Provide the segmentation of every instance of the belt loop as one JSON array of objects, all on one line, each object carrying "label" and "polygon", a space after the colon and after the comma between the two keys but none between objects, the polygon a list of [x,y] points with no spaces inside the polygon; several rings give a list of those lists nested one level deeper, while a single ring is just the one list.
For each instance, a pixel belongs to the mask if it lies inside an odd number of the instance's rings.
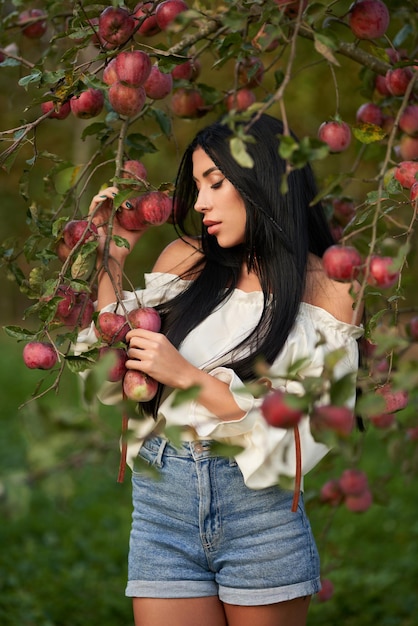
[{"label": "belt loop", "polygon": [[168,443],[166,439],[162,439],[157,455],[153,464],[159,468],[163,467],[163,463],[162,459],[165,448],[167,444]]}]

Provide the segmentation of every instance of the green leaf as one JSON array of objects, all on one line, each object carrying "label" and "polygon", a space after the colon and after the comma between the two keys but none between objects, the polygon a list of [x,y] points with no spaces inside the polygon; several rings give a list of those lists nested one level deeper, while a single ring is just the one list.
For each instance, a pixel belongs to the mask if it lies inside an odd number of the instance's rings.
[{"label": "green leaf", "polygon": [[87,253],[87,255],[84,251],[79,254],[73,262],[71,266],[71,277],[74,279],[87,279],[91,274],[95,266],[96,257],[96,253]]},{"label": "green leaf", "polygon": [[364,417],[368,417],[379,414],[385,412],[386,408],[386,404],[384,399],[381,395],[373,393],[366,393],[359,397],[357,401],[355,409],[355,413]]},{"label": "green leaf", "polygon": [[41,81],[42,77],[42,72],[39,70],[34,69],[31,74],[25,76],[21,78],[18,82],[19,85],[25,88],[26,88],[31,84],[38,83]]},{"label": "green leaf", "polygon": [[130,245],[128,241],[124,238],[120,236],[116,235],[114,235],[113,234],[112,239],[117,246],[120,247],[124,247],[128,249],[130,249]]},{"label": "green leaf", "polygon": [[35,331],[31,331],[27,329],[21,328],[22,327],[11,325],[13,326],[7,326],[3,327],[4,331],[11,337],[20,341],[32,341],[37,334]]},{"label": "green leaf", "polygon": [[91,369],[95,362],[92,358],[87,358],[83,355],[78,356],[68,355],[65,359],[66,364],[71,372],[77,374]]},{"label": "green leaf", "polygon": [[347,352],[345,348],[339,348],[334,350],[326,355],[324,360],[325,364],[325,368],[332,373],[337,364],[345,357]]},{"label": "green leaf", "polygon": [[171,120],[169,116],[163,111],[159,109],[153,108],[151,112],[155,118],[161,130],[166,137],[170,137],[172,130]]},{"label": "green leaf", "polygon": [[332,47],[334,43],[330,38],[320,34],[321,33],[317,33],[314,37],[314,44],[315,50],[329,62],[338,67],[340,67],[340,64],[333,54]]},{"label": "green leaf", "polygon": [[196,399],[200,391],[200,386],[193,386],[185,390],[177,390],[171,403],[171,407],[175,407],[187,402],[192,401]]},{"label": "green leaf", "polygon": [[54,181],[55,189],[59,194],[63,195],[71,188],[76,184],[78,175],[81,169],[81,166],[71,166],[61,170],[57,172]]},{"label": "green leaf", "polygon": [[387,133],[381,127],[374,124],[368,123],[359,123],[352,126],[353,133],[356,138],[362,143],[367,144],[379,141],[385,137]]},{"label": "green leaf", "polygon": [[254,163],[252,158],[247,151],[245,143],[241,138],[237,137],[233,137],[230,141],[231,154],[241,167],[250,168],[254,167]]},{"label": "green leaf", "polygon": [[332,382],[330,389],[330,404],[341,406],[343,405],[353,396],[354,384],[355,379],[353,374],[350,373],[337,380]]},{"label": "green leaf", "polygon": [[241,452],[245,449],[241,446],[222,443],[218,441],[212,441],[210,447],[211,451],[216,455],[228,458],[232,458],[237,456]]}]

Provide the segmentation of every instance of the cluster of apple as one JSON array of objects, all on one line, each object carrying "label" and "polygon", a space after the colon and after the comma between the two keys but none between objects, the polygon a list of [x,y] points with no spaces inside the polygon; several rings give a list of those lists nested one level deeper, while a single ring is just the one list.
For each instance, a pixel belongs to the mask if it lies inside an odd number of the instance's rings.
[{"label": "cluster of apple", "polygon": [[[264,396],[261,406],[261,411],[265,420],[270,426],[287,429],[297,426],[302,418],[308,411],[308,396],[302,397],[295,396],[278,389],[274,389]],[[352,410],[344,406],[340,406],[331,404],[325,404],[314,406],[310,416],[312,432],[318,434],[325,430],[333,431],[339,437],[346,437],[352,432],[354,425],[354,416]]]},{"label": "cluster of apple", "polygon": [[363,512],[370,508],[373,501],[373,497],[369,485],[367,475],[362,470],[355,468],[349,468],[344,470],[338,479],[332,479],[328,481],[322,486],[320,494],[320,500],[332,506],[338,506],[343,503],[351,512]]},{"label": "cluster of apple", "polygon": [[[191,58],[178,64],[171,72],[162,72],[156,64],[152,65],[149,54],[141,50],[121,50],[107,61],[102,76],[103,82],[107,87],[107,98],[113,110],[120,115],[131,118],[138,114],[143,108],[147,98],[151,100],[162,100],[172,93],[171,110],[178,117],[194,118],[204,114],[208,109],[201,92],[192,84],[200,74],[200,60]],[[139,2],[131,13],[127,8],[110,6],[103,10],[98,18],[89,20],[91,27],[95,32],[91,41],[104,50],[118,49],[133,40],[136,34],[142,37],[149,37],[168,29],[178,14],[187,10],[189,6],[182,0],[165,0],[156,6],[153,2]],[[64,119],[72,112],[76,117],[87,119],[95,117],[101,113],[105,102],[105,90],[87,87],[81,93],[71,97],[69,101],[59,103],[49,100],[41,104],[42,112],[51,118]],[[175,81],[190,82],[188,86],[179,86],[174,90]]]},{"label": "cluster of apple", "polygon": [[107,378],[110,382],[122,382],[123,391],[126,397],[137,402],[145,402],[151,400],[157,392],[158,384],[154,379],[140,371],[126,369],[127,354],[126,347],[117,347],[125,342],[128,331],[135,328],[140,328],[154,332],[159,332],[161,327],[161,320],[157,311],[151,307],[138,307],[124,315],[109,311],[100,313],[97,318],[95,325],[95,332],[98,339],[103,344],[99,349],[99,359],[111,354],[113,363],[108,371]]},{"label": "cluster of apple", "polygon": [[[153,398],[157,390],[158,385],[156,381],[142,372],[126,368],[127,355],[126,346],[121,347],[125,342],[128,331],[135,328],[140,328],[159,333],[161,326],[161,320],[157,311],[151,307],[138,307],[124,315],[109,311],[100,313],[95,321],[94,330],[98,340],[98,360],[107,356],[110,363],[107,373],[107,381],[116,382],[122,381],[123,392],[127,398],[140,402],[144,402]],[[73,329],[78,326],[85,327],[89,326],[93,319],[94,305],[87,292],[77,292],[68,285],[60,285],[55,294],[58,300],[55,317],[57,323]],[[53,343],[48,341],[30,341],[23,348],[23,359],[26,366],[31,369],[51,370],[59,361],[59,353]]]}]

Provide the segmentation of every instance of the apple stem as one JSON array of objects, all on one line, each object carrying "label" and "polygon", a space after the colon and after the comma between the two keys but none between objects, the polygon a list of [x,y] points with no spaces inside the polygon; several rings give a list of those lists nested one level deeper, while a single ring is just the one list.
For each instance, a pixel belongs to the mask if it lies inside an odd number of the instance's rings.
[{"label": "apple stem", "polygon": [[117,482],[119,483],[123,483],[126,469],[127,449],[127,440],[126,436],[128,428],[128,417],[125,411],[123,411],[122,416],[121,444],[121,449],[119,469],[118,473]]},{"label": "apple stem", "polygon": [[302,471],[301,454],[301,447],[300,436],[298,426],[295,426],[294,429],[295,448],[296,454],[296,471],[294,491],[292,506],[291,511],[296,513],[298,506],[300,494],[301,480]]}]

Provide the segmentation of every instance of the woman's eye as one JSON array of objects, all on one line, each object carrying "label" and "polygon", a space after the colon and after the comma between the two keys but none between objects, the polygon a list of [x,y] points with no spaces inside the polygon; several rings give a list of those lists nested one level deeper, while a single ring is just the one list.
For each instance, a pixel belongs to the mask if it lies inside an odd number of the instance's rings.
[{"label": "woman's eye", "polygon": [[212,184],[211,187],[212,189],[216,189],[220,188],[223,183],[225,179],[223,179],[217,182]]}]

